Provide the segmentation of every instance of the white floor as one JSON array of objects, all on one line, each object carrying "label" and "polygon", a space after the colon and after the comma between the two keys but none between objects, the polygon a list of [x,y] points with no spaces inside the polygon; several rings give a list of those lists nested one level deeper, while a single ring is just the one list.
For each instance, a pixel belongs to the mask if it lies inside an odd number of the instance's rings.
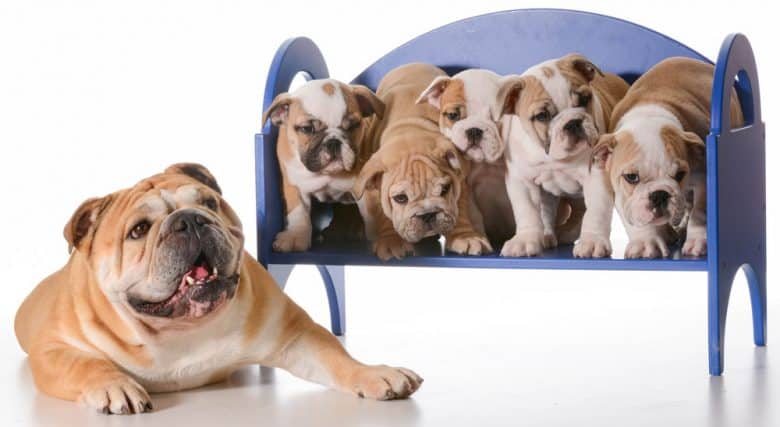
[{"label": "white floor", "polygon": [[[0,371],[0,405],[4,425],[76,425],[211,426],[246,425],[279,426],[520,426],[780,426],[780,406],[774,406],[780,396],[780,352],[752,347],[748,293],[742,276],[736,280],[729,317],[726,372],[721,378],[708,377],[706,361],[706,277],[703,273],[565,272],[355,268],[348,270],[348,347],[355,356],[368,362],[398,364],[413,368],[427,380],[417,394],[407,401],[379,402],[364,400],[309,384],[280,371],[264,375],[254,366],[237,372],[229,382],[198,390],[153,396],[156,412],[137,416],[103,416],[72,403],[43,396],[34,389],[26,360],[10,333],[2,334],[3,367]],[[295,270],[287,291],[319,321],[328,322],[324,292],[312,267]],[[780,302],[770,289],[770,332],[776,329]]]}]

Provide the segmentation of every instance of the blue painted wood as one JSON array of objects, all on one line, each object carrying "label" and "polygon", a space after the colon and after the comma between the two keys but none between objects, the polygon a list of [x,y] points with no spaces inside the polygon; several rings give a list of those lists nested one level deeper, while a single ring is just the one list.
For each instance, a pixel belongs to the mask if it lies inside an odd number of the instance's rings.
[{"label": "blue painted wood", "polygon": [[322,278],[325,285],[329,304],[331,323],[331,330],[334,335],[339,336],[345,335],[346,327],[345,290],[345,272],[343,266],[321,265],[317,265],[318,270]]},{"label": "blue painted wood", "polygon": [[[709,367],[711,375],[721,375],[724,368],[724,340],[727,309],[733,280],[737,271],[744,270],[749,286],[752,306],[755,344],[761,346],[766,344],[766,186],[765,163],[765,128],[761,116],[759,82],[752,49],[745,35],[732,34],[723,41],[716,67],[712,96],[711,131],[707,139],[708,239],[708,271]],[[732,129],[729,119],[729,106],[734,80],[738,76],[737,90],[746,120],[746,127]]]}]

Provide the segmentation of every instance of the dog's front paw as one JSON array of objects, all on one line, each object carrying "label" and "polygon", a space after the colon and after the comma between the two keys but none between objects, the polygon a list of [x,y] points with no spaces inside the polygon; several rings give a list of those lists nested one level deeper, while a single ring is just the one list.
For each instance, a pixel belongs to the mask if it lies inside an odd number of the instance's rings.
[{"label": "dog's front paw", "polygon": [[688,256],[703,256],[707,254],[707,237],[705,236],[689,235],[684,243],[682,250],[682,254]]},{"label": "dog's front paw", "polygon": [[149,412],[153,409],[150,397],[142,386],[129,377],[114,379],[103,384],[91,388],[83,392],[79,400],[89,406],[104,414],[120,414],[124,415],[128,414]]},{"label": "dog's front paw", "polygon": [[359,397],[380,400],[389,400],[406,398],[415,392],[419,388],[423,381],[421,377],[414,372],[406,368],[398,368],[381,365],[374,366],[363,366],[357,369],[353,375],[348,389]]},{"label": "dog's front paw", "polygon": [[543,248],[545,249],[549,249],[554,248],[558,246],[558,241],[556,236],[554,232],[545,232],[543,238]]},{"label": "dog's front paw", "polygon": [[387,261],[392,258],[401,259],[407,255],[413,253],[414,248],[412,244],[406,241],[397,235],[388,235],[386,236],[380,236],[375,242],[373,246],[374,253],[383,261]]},{"label": "dog's front paw", "polygon": [[578,258],[598,258],[607,257],[611,255],[612,250],[610,242],[608,238],[597,234],[589,233],[585,233],[580,236],[573,249],[573,255]]},{"label": "dog's front paw", "polygon": [[305,229],[288,229],[277,234],[276,238],[273,244],[273,250],[280,252],[298,252],[308,250],[311,245],[311,230]]},{"label": "dog's front paw", "polygon": [[542,232],[527,232],[523,233],[517,234],[503,245],[501,252],[501,256],[510,257],[537,256],[542,252],[544,245],[544,236]]},{"label": "dog's front paw", "polygon": [[476,255],[480,255],[484,253],[488,253],[493,251],[492,247],[485,236],[474,232],[451,236],[447,239],[446,246],[447,249],[458,254]]},{"label": "dog's front paw", "polygon": [[667,257],[669,254],[668,246],[662,237],[657,235],[649,235],[630,240],[625,251],[625,258],[629,259],[642,258],[652,258]]}]

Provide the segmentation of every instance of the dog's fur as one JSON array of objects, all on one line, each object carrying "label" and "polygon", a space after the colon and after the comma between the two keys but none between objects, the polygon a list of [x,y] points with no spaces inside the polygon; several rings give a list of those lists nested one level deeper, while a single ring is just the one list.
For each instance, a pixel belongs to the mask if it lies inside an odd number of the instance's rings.
[{"label": "dog's fur", "polygon": [[65,266],[41,282],[16,312],[15,330],[19,343],[27,354],[35,383],[42,392],[63,399],[78,400],[104,413],[122,414],[146,412],[153,408],[147,392],[162,392],[191,388],[218,381],[242,365],[255,364],[284,368],[299,377],[361,396],[379,399],[403,398],[416,391],[422,380],[409,369],[363,365],[350,357],[335,337],[316,323],[282,292],[266,270],[243,249],[244,237],[239,219],[222,196],[215,179],[204,167],[194,164],[178,164],[127,189],[82,203],[63,230],[72,252]]}]

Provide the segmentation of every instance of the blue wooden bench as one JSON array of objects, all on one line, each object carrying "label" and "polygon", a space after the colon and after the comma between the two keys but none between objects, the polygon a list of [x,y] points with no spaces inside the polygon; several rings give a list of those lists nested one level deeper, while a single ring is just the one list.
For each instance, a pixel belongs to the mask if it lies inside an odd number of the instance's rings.
[{"label": "blue wooden bench", "polygon": [[[747,38],[739,33],[726,37],[717,59],[714,86],[712,91],[711,132],[707,139],[708,230],[709,252],[705,258],[644,260],[604,259],[574,259],[570,247],[561,247],[534,258],[503,258],[496,255],[465,257],[434,250],[432,254],[410,257],[400,261],[381,262],[364,247],[338,247],[317,244],[310,251],[299,253],[277,253],[272,250],[273,237],[285,226],[275,145],[278,131],[267,122],[255,137],[258,257],[283,287],[294,265],[305,264],[316,265],[324,281],[330,306],[331,327],[334,334],[341,335],[345,332],[344,267],[350,265],[373,266],[413,266],[479,268],[609,270],[680,271],[707,271],[708,277],[709,372],[719,376],[723,370],[725,320],[730,291],[736,272],[741,269],[746,275],[751,297],[755,344],[762,347],[766,341],[766,237],[765,136],[760,107],[759,85],[753,53]],[[541,9],[500,12],[462,20],[437,29],[416,38],[387,54],[361,73],[354,81],[375,89],[387,70],[409,62],[428,62],[439,66],[451,73],[467,68],[489,68],[500,74],[520,73],[533,64],[572,52],[583,53],[606,71],[619,74],[630,82],[665,57],[682,56],[710,60],[686,46],[650,29],[612,17],[577,11]],[[301,72],[308,79],[329,77],[323,55],[311,40],[302,37],[286,40],[277,51],[270,68],[265,89],[263,110],[267,109],[277,94],[287,91],[294,77]],[[730,88],[735,85],[746,119],[746,127],[731,130],[728,112]],[[328,218],[312,218],[315,224]]]}]

